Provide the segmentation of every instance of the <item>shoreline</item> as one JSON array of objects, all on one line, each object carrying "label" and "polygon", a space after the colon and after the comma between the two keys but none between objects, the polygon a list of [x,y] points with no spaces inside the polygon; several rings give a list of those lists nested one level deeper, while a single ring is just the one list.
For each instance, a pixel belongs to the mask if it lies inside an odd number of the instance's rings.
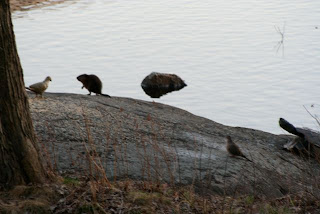
[{"label": "shoreline", "polygon": [[57,4],[64,2],[66,1],[64,0],[54,0],[56,1],[48,0],[9,0],[10,2],[10,6],[11,12],[18,11],[24,11],[29,10],[35,8],[40,8],[40,7],[52,5]]}]

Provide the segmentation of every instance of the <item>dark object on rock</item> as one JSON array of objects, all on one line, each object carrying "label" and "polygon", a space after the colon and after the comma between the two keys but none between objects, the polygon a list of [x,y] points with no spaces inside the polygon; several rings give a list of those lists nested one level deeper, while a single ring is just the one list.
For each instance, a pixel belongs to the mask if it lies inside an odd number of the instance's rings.
[{"label": "dark object on rock", "polygon": [[244,158],[251,162],[253,162],[245,156],[241,151],[239,147],[233,142],[230,136],[228,136],[226,137],[227,141],[227,145],[226,147],[229,154],[233,156],[239,156]]},{"label": "dark object on rock", "polygon": [[85,87],[89,92],[88,96],[89,95],[91,95],[91,92],[105,96],[110,97],[110,96],[106,94],[102,94],[102,83],[100,79],[95,75],[91,74],[92,75],[83,74],[77,77],[77,78],[79,81],[83,83],[82,90]]},{"label": "dark object on rock", "polygon": [[146,77],[145,77],[141,84],[141,86],[147,95],[148,95],[153,98],[159,98],[163,95],[173,91],[177,91],[187,86],[183,80],[181,78],[174,74],[167,74],[153,72]]},{"label": "dark object on rock", "polygon": [[297,128],[295,127],[290,123],[284,119],[280,117],[279,122],[280,127],[292,134],[297,135],[298,137],[284,145],[284,148],[290,151],[293,151],[299,154],[304,155],[310,155],[314,157],[319,160],[320,160],[320,133],[310,129],[306,128]]}]

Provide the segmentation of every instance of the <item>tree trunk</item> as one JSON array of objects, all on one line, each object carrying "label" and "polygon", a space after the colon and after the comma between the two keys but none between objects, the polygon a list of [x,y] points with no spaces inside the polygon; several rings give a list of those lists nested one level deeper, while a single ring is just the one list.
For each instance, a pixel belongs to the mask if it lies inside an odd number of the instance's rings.
[{"label": "tree trunk", "polygon": [[25,90],[23,79],[23,73],[19,57],[17,51],[10,10],[9,0],[1,0],[0,3],[0,87],[0,188],[10,188],[16,185],[21,185],[31,183],[43,183],[46,177],[46,173],[40,160],[36,139],[29,109],[28,99]]}]

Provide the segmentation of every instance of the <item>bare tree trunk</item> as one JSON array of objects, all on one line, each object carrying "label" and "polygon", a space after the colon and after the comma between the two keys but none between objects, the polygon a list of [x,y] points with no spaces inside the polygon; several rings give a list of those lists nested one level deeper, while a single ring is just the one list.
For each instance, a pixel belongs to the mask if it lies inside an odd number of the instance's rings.
[{"label": "bare tree trunk", "polygon": [[30,114],[28,101],[24,86],[22,69],[17,51],[10,10],[9,0],[0,0],[0,187],[5,188],[10,188],[16,185],[32,183],[43,183],[46,177],[46,173],[40,160],[38,153],[38,148]]}]

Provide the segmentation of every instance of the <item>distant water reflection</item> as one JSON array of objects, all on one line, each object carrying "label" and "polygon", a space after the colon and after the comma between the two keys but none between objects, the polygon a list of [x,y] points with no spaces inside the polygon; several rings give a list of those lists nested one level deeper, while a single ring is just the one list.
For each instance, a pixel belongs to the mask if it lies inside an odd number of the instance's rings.
[{"label": "distant water reflection", "polygon": [[[20,58],[23,66],[26,85],[39,81],[49,75],[54,79],[48,90],[54,92],[87,93],[81,90],[81,85],[75,78],[82,73],[98,75],[104,84],[103,92],[112,96],[121,96],[152,101],[141,89],[140,84],[144,77],[152,72],[173,73],[183,78],[189,86],[178,92],[173,92],[154,101],[179,107],[196,114],[227,125],[248,127],[276,133],[284,133],[278,125],[279,116],[285,118],[297,126],[306,126],[320,130],[317,125],[302,106],[307,106],[311,112],[317,114],[319,110],[320,72],[320,30],[318,29],[320,17],[320,1],[294,1],[290,0],[278,1],[273,0],[265,1],[241,0],[236,2],[212,0],[196,1],[192,0],[160,1],[152,0],[148,1],[136,0],[113,1],[97,0],[78,0],[71,3],[60,4],[13,14],[15,31]],[[275,27],[282,31],[284,24],[285,28],[283,39]],[[308,106],[315,104],[313,108]]]}]

